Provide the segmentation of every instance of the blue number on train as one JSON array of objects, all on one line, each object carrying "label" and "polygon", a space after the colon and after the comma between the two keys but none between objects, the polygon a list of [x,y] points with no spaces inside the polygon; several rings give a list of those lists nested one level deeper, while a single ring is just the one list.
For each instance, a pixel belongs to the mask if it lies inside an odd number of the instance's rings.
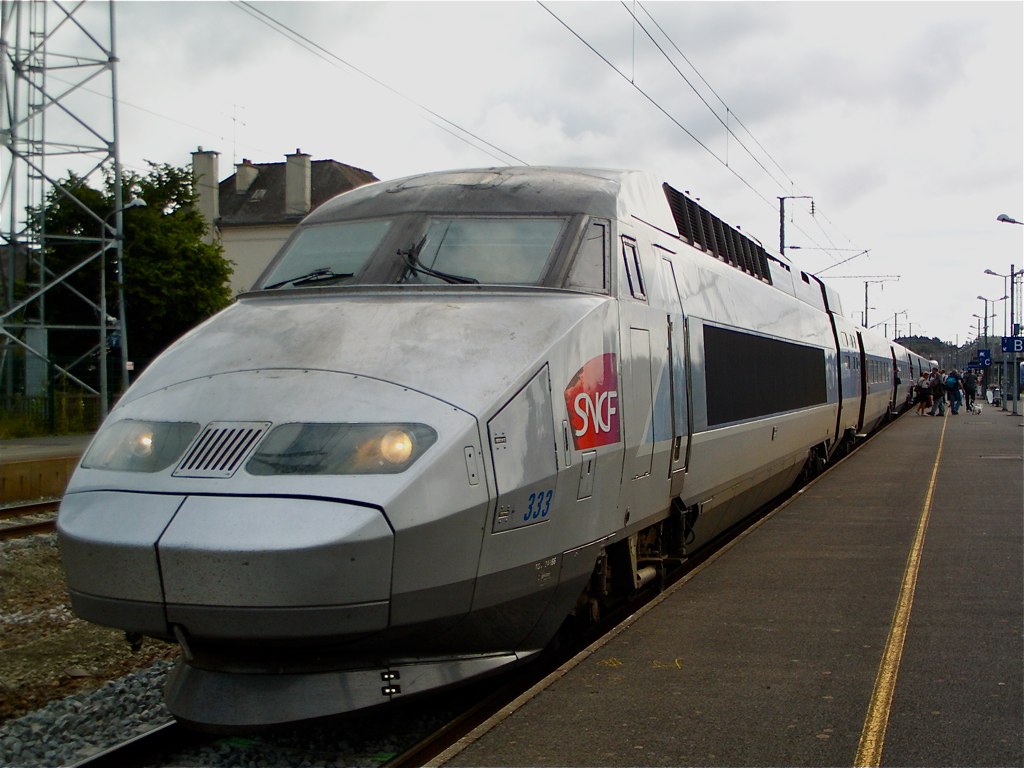
[{"label": "blue number on train", "polygon": [[528,501],[528,508],[523,518],[523,522],[545,518],[550,513],[550,507],[553,495],[553,490],[548,490],[530,494]]}]

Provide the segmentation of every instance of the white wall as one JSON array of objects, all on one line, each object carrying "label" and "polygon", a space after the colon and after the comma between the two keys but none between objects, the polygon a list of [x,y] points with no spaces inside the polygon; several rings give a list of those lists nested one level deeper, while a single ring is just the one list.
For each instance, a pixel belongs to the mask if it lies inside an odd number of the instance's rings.
[{"label": "white wall", "polygon": [[245,227],[233,226],[220,233],[225,258],[232,262],[234,269],[230,282],[232,293],[236,294],[249,290],[284,242],[294,229],[294,225],[289,226],[279,226]]}]

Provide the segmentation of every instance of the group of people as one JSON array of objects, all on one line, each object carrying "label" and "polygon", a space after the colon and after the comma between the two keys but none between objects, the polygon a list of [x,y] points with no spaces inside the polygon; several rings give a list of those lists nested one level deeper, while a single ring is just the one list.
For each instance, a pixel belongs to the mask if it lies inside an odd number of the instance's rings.
[{"label": "group of people", "polygon": [[924,415],[927,409],[931,416],[944,416],[947,401],[952,415],[957,415],[965,403],[969,411],[973,410],[979,382],[974,370],[968,370],[965,375],[954,369],[947,372],[936,367],[930,372],[922,373],[914,388],[914,401],[919,415]]}]

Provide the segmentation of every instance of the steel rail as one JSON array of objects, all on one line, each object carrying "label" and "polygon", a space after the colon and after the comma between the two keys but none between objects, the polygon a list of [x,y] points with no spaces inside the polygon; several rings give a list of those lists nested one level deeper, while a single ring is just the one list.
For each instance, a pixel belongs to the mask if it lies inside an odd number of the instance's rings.
[{"label": "steel rail", "polygon": [[173,720],[158,725],[139,735],[112,746],[69,766],[69,768],[129,768],[133,766],[153,765],[153,758],[161,758],[194,745],[215,740],[214,736],[189,729]]},{"label": "steel rail", "polygon": [[[17,504],[0,508],[0,520],[6,523],[0,527],[0,541],[4,541],[40,533],[52,532],[55,528],[56,520],[56,512],[59,506],[60,499],[49,499],[47,500]],[[49,515],[49,519],[41,520],[23,520],[23,518],[37,517],[41,515]],[[7,521],[15,521],[7,525]]]}]

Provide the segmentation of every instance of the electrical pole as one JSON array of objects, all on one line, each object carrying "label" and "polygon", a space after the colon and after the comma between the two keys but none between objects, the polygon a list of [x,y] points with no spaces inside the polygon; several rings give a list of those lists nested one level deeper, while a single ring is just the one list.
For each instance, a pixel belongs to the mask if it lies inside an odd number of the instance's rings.
[{"label": "electrical pole", "polygon": [[[780,205],[779,207],[780,217],[780,255],[785,256],[785,200],[790,199],[814,199],[810,196],[806,195],[800,196],[782,196],[778,197]],[[812,215],[813,213],[813,201],[812,203]]]},{"label": "electrical pole", "polygon": [[862,325],[868,328],[868,288],[870,283],[882,283],[890,281],[899,281],[901,276],[897,275],[871,276],[854,276],[838,276],[830,278],[831,280],[844,279],[865,279],[864,288],[864,313]]}]

